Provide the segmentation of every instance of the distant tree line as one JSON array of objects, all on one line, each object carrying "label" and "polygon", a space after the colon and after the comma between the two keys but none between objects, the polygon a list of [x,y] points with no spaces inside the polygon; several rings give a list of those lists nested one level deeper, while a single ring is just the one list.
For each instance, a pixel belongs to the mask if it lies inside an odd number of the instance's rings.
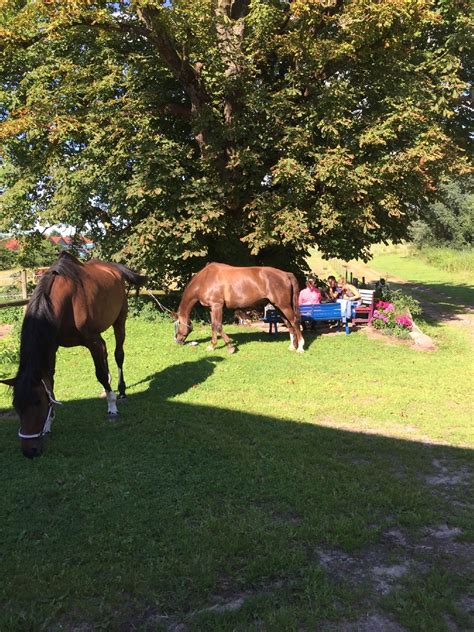
[{"label": "distant tree line", "polygon": [[472,247],[474,240],[474,176],[469,176],[462,179],[448,180],[440,186],[439,200],[428,207],[422,218],[414,224],[412,230],[412,239],[415,244],[421,246],[442,246],[460,249]]}]

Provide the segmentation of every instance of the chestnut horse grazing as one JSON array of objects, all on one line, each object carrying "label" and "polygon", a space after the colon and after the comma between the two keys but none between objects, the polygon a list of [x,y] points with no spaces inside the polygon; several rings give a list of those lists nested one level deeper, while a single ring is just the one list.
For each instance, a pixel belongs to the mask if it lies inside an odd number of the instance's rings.
[{"label": "chestnut horse grazing", "polygon": [[290,350],[296,349],[300,352],[304,352],[304,340],[301,332],[298,300],[299,290],[297,279],[293,274],[271,267],[237,267],[213,262],[194,275],[184,291],[175,319],[175,341],[182,344],[192,330],[190,314],[197,301],[211,310],[212,332],[211,344],[207,349],[212,350],[216,347],[218,334],[221,335],[230,352],[235,351],[232,341],[222,328],[223,307],[234,309],[249,308],[269,302],[277,308],[290,332]]},{"label": "chestnut horse grazing", "polygon": [[20,418],[19,434],[23,454],[30,458],[41,455],[43,447],[43,436],[49,432],[54,413],[54,406],[57,402],[54,395],[54,379],[56,356],[58,346],[70,347],[82,345],[88,348],[93,358],[97,379],[105,389],[108,405],[108,416],[117,416],[116,396],[110,385],[106,345],[100,334],[113,325],[116,343],[115,358],[119,371],[118,389],[120,398],[125,398],[125,384],[122,370],[124,355],[125,324],[127,313],[127,295],[125,281],[135,285],[141,285],[146,279],[123,265],[92,260],[84,264],[68,253],[62,252],[57,260],[42,276],[32,296],[25,314],[21,333],[20,362],[17,377],[2,382],[13,387],[13,404]]}]

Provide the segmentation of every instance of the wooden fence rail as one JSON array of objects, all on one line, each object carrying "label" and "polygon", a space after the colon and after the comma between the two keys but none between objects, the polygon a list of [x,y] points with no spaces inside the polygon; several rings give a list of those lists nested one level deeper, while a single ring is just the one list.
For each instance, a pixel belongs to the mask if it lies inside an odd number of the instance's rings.
[{"label": "wooden fence rail", "polygon": [[29,298],[28,288],[30,283],[30,288],[37,283],[38,275],[36,271],[23,269],[21,270],[14,270],[0,271],[0,309],[8,307],[22,306],[27,305]]},{"label": "wooden fence rail", "polygon": [[26,306],[29,302],[29,299],[18,299],[20,300],[4,301],[0,302],[0,309],[10,307]]}]

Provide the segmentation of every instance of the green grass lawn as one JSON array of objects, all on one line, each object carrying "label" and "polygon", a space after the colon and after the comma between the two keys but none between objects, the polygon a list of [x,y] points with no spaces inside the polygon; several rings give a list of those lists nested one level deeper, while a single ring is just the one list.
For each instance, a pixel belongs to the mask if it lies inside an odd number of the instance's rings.
[{"label": "green grass lawn", "polygon": [[[65,404],[59,409],[45,456],[30,462],[20,454],[14,417],[0,416],[1,489],[4,497],[0,513],[0,630],[172,630],[181,624],[181,630],[312,630],[373,614],[413,630],[447,630],[448,620],[462,628],[470,625],[462,605],[467,592],[466,544],[471,534],[468,477],[472,462],[472,418],[469,338],[462,328],[433,328],[439,351],[422,354],[407,346],[367,338],[364,332],[326,336],[307,335],[307,354],[289,353],[287,335],[276,338],[252,328],[228,327],[238,346],[238,353],[229,356],[223,347],[207,353],[209,327],[197,326],[191,337],[200,345],[179,347],[172,342],[172,323],[129,319],[125,366],[129,397],[117,422],[107,422],[90,358],[82,348],[59,351],[56,394]],[[0,373],[8,376],[15,370],[4,353]],[[0,390],[0,409],[9,410],[9,393]],[[445,525],[454,530],[449,537],[432,535]],[[113,359],[112,337],[108,335],[109,355]]]}]

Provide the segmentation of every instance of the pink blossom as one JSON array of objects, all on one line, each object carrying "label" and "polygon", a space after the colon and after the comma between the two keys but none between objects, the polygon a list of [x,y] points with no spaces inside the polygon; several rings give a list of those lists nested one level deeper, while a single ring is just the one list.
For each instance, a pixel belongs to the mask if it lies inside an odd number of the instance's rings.
[{"label": "pink blossom", "polygon": [[408,316],[400,316],[396,318],[396,322],[399,326],[408,328],[408,329],[412,328],[413,324],[411,320]]},{"label": "pink blossom", "polygon": [[394,307],[392,303],[387,301],[379,301],[376,305],[376,306],[379,310],[390,311],[388,312],[393,311]]}]

